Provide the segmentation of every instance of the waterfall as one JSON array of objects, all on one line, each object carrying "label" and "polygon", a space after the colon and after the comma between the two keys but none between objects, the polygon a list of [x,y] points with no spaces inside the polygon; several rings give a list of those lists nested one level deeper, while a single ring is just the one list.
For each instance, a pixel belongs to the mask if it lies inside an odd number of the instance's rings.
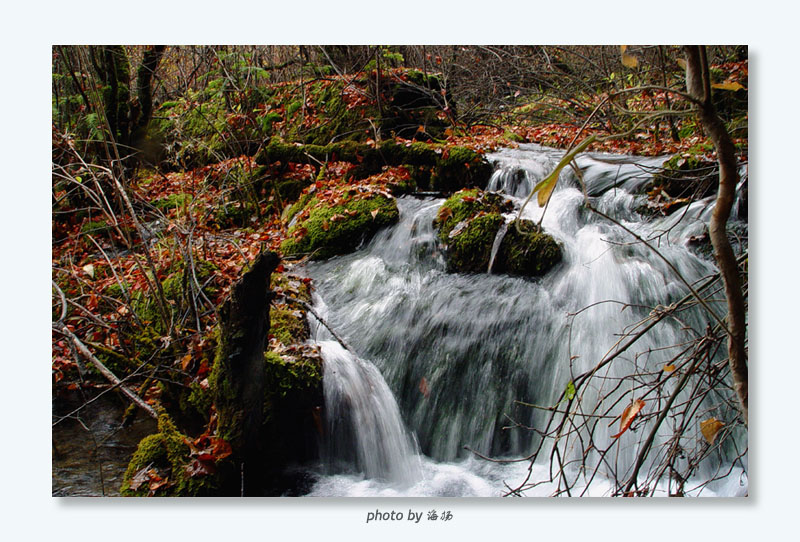
[{"label": "waterfall", "polygon": [[[593,206],[618,221],[623,228],[586,210],[579,182],[567,167],[545,213],[534,202],[526,207],[523,217],[537,222],[563,245],[564,261],[556,270],[537,280],[502,275],[447,273],[432,222],[444,199],[399,198],[400,222],[382,231],[359,252],[307,265],[328,321],[367,362],[353,358],[335,343],[322,346],[326,364],[325,389],[334,432],[344,435],[331,448],[352,467],[321,476],[313,495],[500,495],[507,481],[527,476],[528,463],[496,464],[477,460],[465,447],[485,455],[513,459],[527,456],[541,440],[537,433],[526,428],[541,428],[547,414],[520,404],[552,405],[558,402],[571,375],[586,371],[616,347],[620,332],[647,318],[653,307],[680,300],[688,292],[673,270],[650,249],[632,241],[625,228],[647,238],[660,234],[658,249],[687,281],[695,282],[715,272],[713,263],[692,251],[686,244],[707,223],[712,200],[698,201],[662,219],[646,219],[637,210],[646,197],[636,193],[663,159],[590,155],[577,159]],[[627,374],[662,367],[679,352],[679,345],[692,337],[689,328],[704,330],[709,317],[700,308],[683,312],[679,320],[664,320],[656,333],[646,335],[636,344],[638,355],[624,355],[583,393],[588,403],[607,393],[623,395],[627,390],[612,391],[613,383]],[[519,206],[531,187],[559,161],[562,151],[530,145],[489,155],[496,167],[489,189],[504,193]],[[628,433],[622,436],[615,464],[623,473],[635,460],[640,436]],[[700,465],[698,476],[715,476],[730,458],[717,458]],[[594,438],[607,443],[619,425],[599,424]],[[532,465],[533,472],[547,477],[548,465]],[[602,495],[603,481],[597,480],[594,488]],[[658,434],[657,445],[671,436]],[[726,309],[717,302],[716,311],[723,315]],[[399,480],[405,489],[386,481]],[[539,488],[545,495],[551,486]]]},{"label": "waterfall", "polygon": [[507,232],[509,222],[505,221],[501,226],[498,231],[492,245],[487,272],[487,273],[491,275],[494,262],[497,254],[504,238]]},{"label": "waterfall", "polygon": [[344,468],[352,467],[364,473],[365,477],[383,479],[400,484],[411,484],[420,478],[417,444],[405,429],[398,408],[391,391],[374,365],[351,354],[337,342],[328,340],[320,342],[324,365],[323,383],[325,398],[328,445],[327,456],[333,470],[342,469],[341,465],[335,464],[344,462]]}]

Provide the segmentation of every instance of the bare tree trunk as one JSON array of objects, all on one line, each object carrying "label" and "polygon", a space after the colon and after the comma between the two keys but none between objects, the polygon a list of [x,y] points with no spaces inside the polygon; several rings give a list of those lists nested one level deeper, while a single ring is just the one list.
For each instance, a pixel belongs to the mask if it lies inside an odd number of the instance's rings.
[{"label": "bare tree trunk", "polygon": [[152,79],[156,69],[166,48],[164,45],[148,47],[144,52],[142,60],[137,72],[137,80],[136,89],[139,102],[139,107],[138,118],[134,119],[135,123],[131,140],[134,145],[140,142],[146,132],[147,126],[152,116],[152,104],[153,92],[151,86]]},{"label": "bare tree trunk", "polygon": [[705,46],[686,46],[687,68],[687,90],[695,99],[701,122],[715,146],[720,170],[718,193],[709,226],[709,234],[725,288],[728,311],[728,351],[731,373],[745,423],[748,419],[748,378],[747,355],[745,346],[746,330],[746,312],[736,259],[726,233],[726,226],[735,198],[735,191],[739,178],[734,145],[723,123],[717,114],[711,100],[711,90]]}]

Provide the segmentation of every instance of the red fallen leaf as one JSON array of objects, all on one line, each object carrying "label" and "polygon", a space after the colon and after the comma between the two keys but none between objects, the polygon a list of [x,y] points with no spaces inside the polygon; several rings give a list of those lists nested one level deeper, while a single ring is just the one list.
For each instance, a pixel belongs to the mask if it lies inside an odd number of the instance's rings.
[{"label": "red fallen leaf", "polygon": [[465,196],[461,199],[464,201],[468,203],[474,202],[475,201],[475,197],[469,196]]},{"label": "red fallen leaf", "polygon": [[159,477],[156,479],[152,479],[149,485],[149,493],[151,496],[155,495],[155,492],[162,487],[171,485],[168,477],[163,479]]},{"label": "red fallen leaf", "polygon": [[129,485],[130,489],[134,491],[138,489],[141,485],[149,480],[148,472],[151,470],[148,465],[135,473],[131,480]]},{"label": "red fallen leaf", "polygon": [[221,438],[215,437],[211,438],[213,445],[213,452],[216,459],[218,461],[227,457],[232,454],[232,448],[230,444],[225,440]]},{"label": "red fallen leaf", "polygon": [[425,377],[423,377],[420,381],[419,385],[419,389],[422,394],[427,398],[429,397],[430,393],[429,387],[427,381]]},{"label": "red fallen leaf", "polygon": [[195,458],[192,462],[184,467],[185,473],[190,477],[204,476],[216,473],[216,468],[213,462],[203,461]]},{"label": "red fallen leaf", "polygon": [[632,424],[633,420],[646,404],[641,398],[633,401],[630,405],[623,410],[620,423],[620,431],[616,434],[611,436],[613,438],[617,438],[623,434]]},{"label": "red fallen leaf", "polygon": [[283,264],[280,264],[276,267],[275,272],[280,273],[284,272],[285,270]]}]

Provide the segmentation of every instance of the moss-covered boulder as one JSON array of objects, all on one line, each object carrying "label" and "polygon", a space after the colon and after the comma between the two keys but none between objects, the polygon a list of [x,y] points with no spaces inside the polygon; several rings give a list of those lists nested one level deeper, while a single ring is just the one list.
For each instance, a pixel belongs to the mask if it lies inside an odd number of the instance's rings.
[{"label": "moss-covered boulder", "polygon": [[474,189],[460,191],[447,200],[440,209],[434,222],[438,230],[438,239],[446,249],[447,269],[453,272],[487,272],[494,246],[499,234],[503,235],[493,263],[493,271],[524,276],[541,276],[561,260],[562,256],[560,245],[546,233],[535,231],[535,225],[526,220],[521,220],[519,229],[513,223],[506,228],[503,214],[513,210],[513,204],[499,195]]},{"label": "moss-covered boulder", "polygon": [[387,192],[362,186],[343,185],[309,197],[304,207],[292,216],[293,224],[288,231],[288,238],[280,245],[284,256],[301,256],[310,255],[314,259],[322,259],[352,251],[369,239],[381,228],[397,222],[399,213],[395,199]]},{"label": "moss-covered boulder", "polygon": [[229,459],[229,444],[219,439],[206,439],[204,449],[200,450],[194,444],[199,444],[178,431],[173,422],[167,414],[162,412],[159,416],[157,432],[142,439],[131,459],[124,475],[120,493],[124,496],[208,496],[216,494],[220,484],[221,473],[230,468]]},{"label": "moss-covered boulder", "polygon": [[264,423],[261,433],[264,453],[263,458],[267,466],[264,490],[266,494],[280,493],[296,485],[296,481],[287,480],[287,467],[318,459],[322,432],[322,416],[324,404],[322,359],[316,347],[308,344],[286,346],[278,343],[276,349],[265,353]]},{"label": "moss-covered boulder", "polygon": [[256,164],[265,165],[280,163],[308,163],[316,166],[332,161],[350,162],[356,165],[347,175],[353,179],[364,179],[382,172],[386,167],[405,166],[411,173],[411,179],[416,189],[450,192],[464,188],[486,187],[494,168],[478,153],[465,147],[419,142],[398,142],[390,139],[373,145],[351,141],[342,141],[323,146],[311,144],[304,145],[287,143],[273,138],[255,157]]},{"label": "moss-covered boulder", "polygon": [[521,221],[519,230],[514,223],[509,225],[500,245],[493,268],[493,272],[535,277],[542,276],[562,260],[562,252],[558,243],[549,235],[543,232],[534,230],[531,221]]}]

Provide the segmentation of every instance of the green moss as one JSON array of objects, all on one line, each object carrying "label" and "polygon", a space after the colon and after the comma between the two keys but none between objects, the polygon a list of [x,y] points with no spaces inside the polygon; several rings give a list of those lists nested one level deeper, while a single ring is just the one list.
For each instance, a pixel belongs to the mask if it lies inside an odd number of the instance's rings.
[{"label": "green moss", "polygon": [[[460,191],[447,200],[441,207],[434,223],[439,229],[439,241],[445,245],[448,270],[458,272],[486,272],[494,242],[504,219],[501,213],[509,211],[513,208],[510,203],[499,195],[474,189]],[[562,259],[561,248],[552,237],[544,233],[521,234],[511,225],[505,234],[494,263],[493,271],[526,276],[540,276]],[[522,220],[524,231],[533,231],[534,226],[530,221]]]},{"label": "green moss", "polygon": [[321,389],[322,381],[322,367],[321,358],[300,356],[296,357],[285,357],[270,351],[265,353],[265,359],[267,403],[273,404],[276,397],[284,398],[290,395],[301,396]]},{"label": "green moss", "polygon": [[283,213],[282,218],[285,222],[289,223],[295,215],[308,205],[313,198],[314,197],[313,193],[308,192],[303,194],[302,194],[296,202],[285,209]]},{"label": "green moss", "polygon": [[186,207],[192,200],[192,195],[187,193],[176,193],[163,198],[158,199],[152,202],[153,206],[163,211],[167,211],[171,209],[182,208]]},{"label": "green moss", "polygon": [[[197,382],[192,382],[190,385],[190,391],[186,400],[189,405],[202,417],[207,417],[213,403],[213,397],[210,391],[210,387],[203,387]],[[184,410],[190,410],[184,404]]]},{"label": "green moss", "polygon": [[288,345],[301,343],[308,339],[309,335],[309,331],[305,316],[302,312],[284,304],[274,305],[270,308],[270,334],[283,344]]},{"label": "green moss", "polygon": [[549,234],[534,231],[534,225],[529,221],[523,221],[522,233],[518,231],[514,224],[510,224],[498,252],[494,269],[499,272],[527,276],[542,276],[555,265],[562,260],[562,251],[557,242]]},{"label": "green moss", "polygon": [[458,233],[448,240],[447,259],[449,270],[463,272],[485,272],[488,266],[492,246],[497,233],[504,220],[501,214],[494,213],[476,217],[468,221],[464,227]]},{"label": "green moss", "polygon": [[90,221],[83,224],[80,229],[81,233],[88,234],[95,234],[103,231],[107,231],[111,227],[106,221],[102,220],[96,221]]},{"label": "green moss", "polygon": [[512,141],[517,143],[521,143],[525,140],[524,139],[523,137],[509,130],[506,130],[503,135],[504,138],[510,141]]},{"label": "green moss", "polygon": [[[93,343],[92,346],[94,348],[96,357],[110,370],[116,374],[127,374],[138,366],[137,361],[113,349],[98,343]],[[87,364],[87,369],[91,372],[100,374],[93,364]]]},{"label": "green moss", "polygon": [[297,222],[288,232],[288,237],[281,246],[284,255],[289,256],[312,254],[314,259],[321,259],[353,251],[363,242],[372,237],[380,228],[394,223],[398,220],[399,214],[395,200],[382,195],[368,195],[359,199],[354,197],[340,205],[329,205],[325,203],[319,203],[313,197],[307,205],[309,212],[305,218]]},{"label": "green moss", "polygon": [[500,213],[512,210],[512,205],[499,195],[475,189],[466,189],[458,192],[446,200],[440,208],[434,223],[439,230],[439,238],[442,243],[447,244],[452,229],[458,224],[480,213]]},{"label": "green moss", "polygon": [[[120,493],[124,496],[197,496],[210,495],[218,485],[220,479],[214,474],[190,476],[186,468],[191,462],[191,450],[186,443],[187,437],[179,432],[168,415],[162,412],[159,416],[158,425],[158,432],[142,439],[131,459],[124,475]],[[142,483],[135,489],[130,488],[135,476],[144,469],[152,469],[161,478],[168,481],[151,493],[149,482]]]}]

